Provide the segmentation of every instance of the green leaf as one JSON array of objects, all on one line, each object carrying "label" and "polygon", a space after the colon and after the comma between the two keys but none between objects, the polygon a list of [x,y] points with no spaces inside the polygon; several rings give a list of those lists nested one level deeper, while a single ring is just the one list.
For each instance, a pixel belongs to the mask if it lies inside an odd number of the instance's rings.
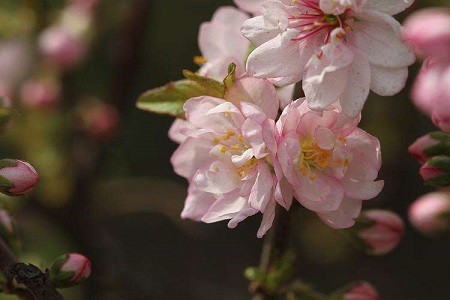
[{"label": "green leaf", "polygon": [[442,141],[450,141],[450,134],[439,131],[434,131],[436,132],[431,132],[428,134],[431,138]]},{"label": "green leaf", "polygon": [[196,83],[200,86],[203,87],[205,92],[204,95],[210,96],[218,98],[223,98],[225,87],[223,83],[207,77],[200,76],[190,71],[184,69],[183,73],[186,78]]},{"label": "green leaf", "polygon": [[233,63],[229,65],[228,69],[228,73],[226,77],[225,77],[223,81],[224,87],[224,95],[226,94],[230,86],[231,87],[233,85],[236,80],[236,65]]},{"label": "green leaf", "polygon": [[189,80],[182,80],[169,83],[164,86],[147,91],[138,98],[137,105],[138,108],[151,112],[161,114],[165,114],[176,117],[184,118],[184,113],[183,106],[187,99],[204,95],[208,95],[205,89],[196,83]]}]

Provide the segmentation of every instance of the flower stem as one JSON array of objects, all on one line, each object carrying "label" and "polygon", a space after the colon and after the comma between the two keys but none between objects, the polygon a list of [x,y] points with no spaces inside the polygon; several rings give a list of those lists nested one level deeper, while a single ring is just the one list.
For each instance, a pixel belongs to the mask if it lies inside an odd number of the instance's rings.
[{"label": "flower stem", "polygon": [[[260,271],[267,274],[275,260],[276,261],[287,250],[289,241],[289,213],[281,206],[277,205],[274,222],[271,229],[267,234],[264,240],[260,262]],[[273,294],[269,292],[263,287],[252,288],[254,296],[251,300],[271,300],[275,299]]]}]

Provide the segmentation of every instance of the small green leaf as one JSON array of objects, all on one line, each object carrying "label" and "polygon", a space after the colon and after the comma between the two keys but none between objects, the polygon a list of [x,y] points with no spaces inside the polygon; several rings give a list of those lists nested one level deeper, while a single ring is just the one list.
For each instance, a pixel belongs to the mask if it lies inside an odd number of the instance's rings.
[{"label": "small green leaf", "polygon": [[224,94],[225,87],[223,83],[207,77],[200,76],[190,71],[184,69],[183,73],[186,78],[196,83],[200,86],[204,88],[205,92],[204,95],[210,96],[218,98],[222,98]]},{"label": "small green leaf", "polygon": [[223,96],[224,98],[227,93],[228,89],[233,85],[236,80],[236,65],[233,63],[229,65],[228,69],[228,73],[226,77],[225,77],[223,81],[224,87],[224,94]]},{"label": "small green leaf", "polygon": [[201,96],[207,94],[204,88],[196,83],[189,80],[179,80],[181,81],[172,82],[165,85],[165,86],[153,89],[146,92],[139,97],[137,103],[137,107],[143,110],[149,111],[154,113],[170,115],[176,117],[184,118],[184,113],[183,106],[186,101],[191,98]]}]

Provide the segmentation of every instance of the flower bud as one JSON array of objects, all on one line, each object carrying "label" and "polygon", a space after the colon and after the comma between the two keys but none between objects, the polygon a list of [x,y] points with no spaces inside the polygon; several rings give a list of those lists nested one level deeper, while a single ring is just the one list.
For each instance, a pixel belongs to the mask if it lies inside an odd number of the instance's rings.
[{"label": "flower bud", "polygon": [[27,106],[31,108],[47,108],[54,107],[57,103],[59,99],[60,95],[60,90],[59,86],[55,84],[50,82],[34,80],[30,80],[23,85],[21,89],[21,96],[23,103]]},{"label": "flower bud", "polygon": [[427,134],[417,139],[414,143],[409,146],[408,150],[411,155],[412,156],[416,158],[423,164],[428,157],[428,156],[425,152],[427,149],[438,144],[439,142],[440,141],[436,140],[429,135]]},{"label": "flower bud", "polygon": [[343,300],[378,300],[379,298],[377,290],[370,284],[367,282],[362,281],[364,282],[357,283],[346,292],[345,292],[343,296]]},{"label": "flower bud", "polygon": [[51,62],[60,67],[65,68],[74,66],[80,63],[83,59],[86,53],[86,46],[84,41],[79,37],[75,35],[70,31],[62,27],[52,27],[43,32],[40,37],[39,42],[40,49],[43,55],[48,58]]},{"label": "flower bud", "polygon": [[440,155],[428,159],[426,163],[420,168],[419,172],[422,177],[426,183],[430,185],[443,187],[450,186],[450,156]]},{"label": "flower bud", "polygon": [[365,226],[357,226],[357,237],[362,241],[364,245],[368,246],[367,253],[374,255],[382,255],[386,254],[395,248],[399,243],[404,233],[404,224],[402,219],[396,214],[386,210],[375,209],[371,210],[368,210],[362,213],[359,222],[363,222]]},{"label": "flower bud", "polygon": [[445,217],[450,214],[450,190],[443,190],[424,195],[419,198],[410,206],[408,214],[409,219],[414,228],[425,235],[431,236],[435,236],[450,230],[450,219]]},{"label": "flower bud", "polygon": [[80,254],[74,253],[66,254],[56,258],[50,267],[50,279],[55,287],[62,288],[74,286],[79,284],[86,280],[90,276],[91,270],[91,263],[89,259],[84,256]]},{"label": "flower bud", "polygon": [[420,55],[436,55],[447,53],[450,48],[450,11],[439,8],[430,8],[418,11],[410,15],[404,23],[404,35],[405,39],[415,46],[416,53]]},{"label": "flower bud", "polygon": [[438,168],[430,166],[428,163],[425,163],[420,169],[419,173],[425,181],[438,177],[445,175],[445,172]]},{"label": "flower bud", "polygon": [[30,192],[34,187],[39,180],[39,176],[36,171],[29,163],[14,159],[2,159],[0,162],[0,191],[8,195],[15,196],[24,194]]}]

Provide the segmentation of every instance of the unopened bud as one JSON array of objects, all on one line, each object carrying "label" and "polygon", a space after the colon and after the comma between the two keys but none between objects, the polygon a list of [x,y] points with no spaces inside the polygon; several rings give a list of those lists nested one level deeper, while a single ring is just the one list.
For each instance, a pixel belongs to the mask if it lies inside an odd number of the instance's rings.
[{"label": "unopened bud", "polygon": [[411,224],[420,232],[429,236],[435,236],[450,231],[450,191],[443,190],[424,195],[419,198],[410,206],[408,214]]},{"label": "unopened bud", "polygon": [[2,159],[0,162],[0,191],[8,195],[15,196],[24,194],[30,192],[34,187],[39,180],[39,176],[35,169],[28,163],[15,159]]},{"label": "unopened bud", "polygon": [[60,67],[65,68],[74,66],[80,63],[83,59],[86,53],[86,46],[84,41],[79,37],[75,35],[70,31],[62,27],[54,27],[48,29],[41,34],[39,42],[40,48],[43,55],[48,58],[51,62]]},{"label": "unopened bud", "polygon": [[34,80],[30,80],[23,85],[21,89],[21,96],[23,103],[27,106],[31,108],[47,108],[54,107],[58,103],[60,95],[60,90],[59,86],[55,84],[50,82]]},{"label": "unopened bud", "polygon": [[414,143],[409,146],[408,150],[411,155],[412,156],[416,158],[422,163],[424,163],[427,158],[430,156],[425,153],[427,149],[436,145],[439,144],[439,141],[433,138],[428,134],[417,139]]},{"label": "unopened bud", "polygon": [[90,276],[91,270],[91,263],[89,259],[84,256],[80,254],[74,253],[63,255],[55,259],[55,260],[50,267],[50,278],[54,286],[58,288],[63,288],[78,285],[84,281]]},{"label": "unopened bud", "polygon": [[342,298],[344,300],[379,300],[378,292],[377,291],[372,285],[367,282],[362,281],[364,282],[357,283],[346,292],[344,294]]},{"label": "unopened bud", "polygon": [[427,161],[420,169],[419,173],[425,181],[426,183],[430,185],[443,187],[450,186],[450,156],[441,155],[440,156],[436,156],[429,159]]},{"label": "unopened bud", "polygon": [[374,209],[372,210],[368,210],[362,213],[360,217],[357,219],[354,227],[346,231],[350,237],[359,245],[361,245],[364,251],[372,255],[382,255],[386,254],[392,250],[398,245],[404,234],[404,224],[402,219],[396,214],[386,210]]}]

